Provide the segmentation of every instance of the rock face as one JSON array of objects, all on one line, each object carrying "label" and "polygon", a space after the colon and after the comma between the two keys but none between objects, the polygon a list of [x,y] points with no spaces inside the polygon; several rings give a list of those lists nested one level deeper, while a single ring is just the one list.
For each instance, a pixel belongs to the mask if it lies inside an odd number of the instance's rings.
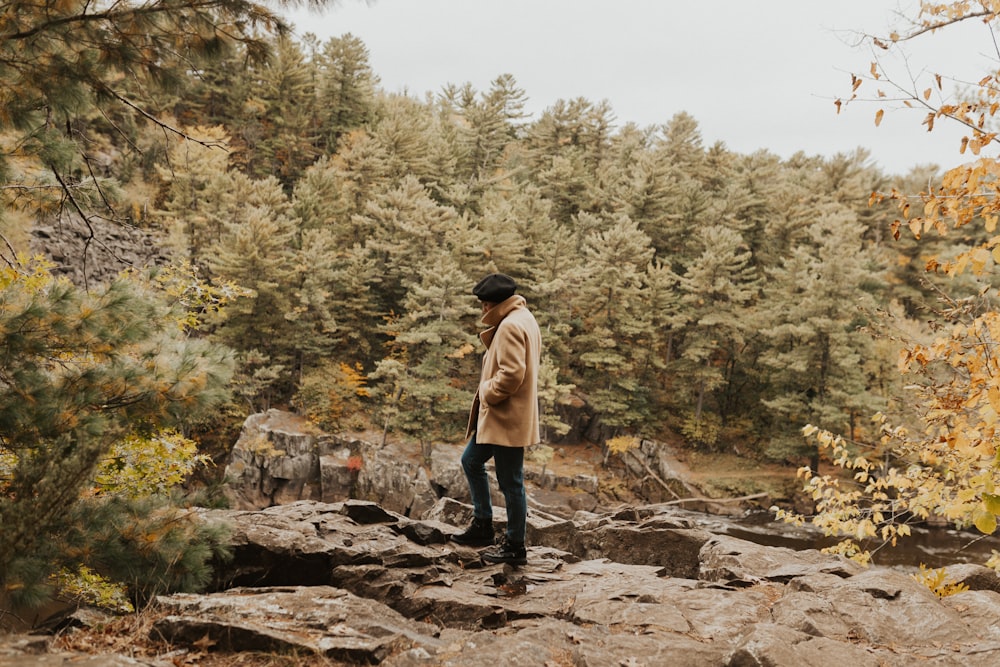
[{"label": "rock face", "polygon": [[[673,506],[626,508],[609,514],[585,514],[570,520],[530,512],[527,566],[483,565],[476,550],[449,543],[448,536],[460,531],[472,513],[469,505],[444,497],[418,520],[365,501],[302,501],[256,510],[199,510],[200,520],[228,525],[234,558],[217,566],[213,590],[202,595],[180,594],[158,597],[152,610],[158,617],[149,635],[169,640],[175,661],[187,648],[237,654],[242,651],[296,652],[341,665],[491,667],[526,665],[646,665],[798,667],[805,665],[984,667],[1000,664],[999,579],[988,569],[962,564],[953,574],[973,590],[941,599],[906,573],[886,568],[866,568],[820,552],[768,547],[708,531]],[[49,664],[45,662],[17,662],[28,656],[0,652],[0,665]],[[141,664],[172,664],[153,660]]]},{"label": "rock face", "polygon": [[[227,493],[232,507],[240,509],[259,509],[300,500],[317,500],[332,502],[353,499],[371,500],[392,511],[408,516],[420,516],[432,508],[440,496],[469,501],[467,483],[459,463],[461,446],[437,444],[429,463],[413,459],[412,455],[393,445],[380,446],[360,439],[323,433],[292,413],[273,410],[248,417],[234,446],[225,473]],[[526,482],[535,490],[530,500],[536,510],[571,516],[578,511],[597,508],[598,479],[591,475],[556,476],[553,472],[528,465],[525,471]],[[543,500],[548,497],[558,497],[559,506],[547,506]],[[491,481],[495,504],[502,502],[499,490]],[[572,493],[548,494],[544,491],[558,488]]]},{"label": "rock face", "polygon": [[151,630],[181,646],[209,636],[219,650],[301,649],[351,664],[488,666],[507,665],[587,665],[786,666],[848,664],[861,666],[948,665],[996,665],[1000,660],[1000,631],[993,621],[1000,613],[997,576],[985,569],[962,565],[961,576],[978,589],[941,599],[909,575],[890,569],[865,569],[849,561],[817,552],[765,547],[728,536],[712,535],[668,506],[597,516],[578,521],[532,515],[529,519],[529,564],[521,568],[482,565],[477,551],[447,542],[470,516],[471,507],[445,497],[418,521],[361,500],[326,504],[308,500],[258,511],[203,511],[203,520],[230,524],[235,558],[218,568],[217,592],[205,595],[171,595],[156,601],[168,614]]},{"label": "rock face", "polygon": [[91,220],[89,228],[73,216],[67,216],[60,222],[47,225],[36,225],[32,228],[30,243],[31,249],[48,257],[55,263],[54,273],[66,276],[79,285],[94,285],[106,282],[122,271],[130,267],[139,268],[166,264],[168,259],[163,247],[163,240],[152,231],[96,219]]},{"label": "rock face", "polygon": [[[438,496],[425,469],[392,447],[380,447],[362,440],[325,433],[311,426],[301,417],[284,411],[271,410],[247,417],[225,471],[226,487],[231,506],[242,509],[261,509],[274,505],[310,499],[328,502],[355,498],[376,499],[386,508],[405,515],[419,515],[434,505]],[[442,471],[442,478],[448,478],[449,474]]]}]

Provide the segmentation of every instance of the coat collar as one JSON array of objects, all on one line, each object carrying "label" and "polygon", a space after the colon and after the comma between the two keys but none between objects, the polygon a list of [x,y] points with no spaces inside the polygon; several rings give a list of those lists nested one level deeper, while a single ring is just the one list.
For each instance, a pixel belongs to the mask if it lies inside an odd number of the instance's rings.
[{"label": "coat collar", "polygon": [[498,304],[484,315],[481,319],[481,323],[489,327],[488,329],[480,333],[479,336],[487,348],[490,346],[497,327],[509,314],[515,310],[526,307],[526,301],[523,296],[515,294],[504,301]]}]

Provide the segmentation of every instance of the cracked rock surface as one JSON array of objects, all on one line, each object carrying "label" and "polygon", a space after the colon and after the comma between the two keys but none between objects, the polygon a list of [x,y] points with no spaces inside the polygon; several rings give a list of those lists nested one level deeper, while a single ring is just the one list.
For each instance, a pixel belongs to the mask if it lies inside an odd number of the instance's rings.
[{"label": "cracked rock surface", "polygon": [[409,519],[362,500],[331,503],[303,501],[258,511],[204,510],[203,520],[229,523],[236,558],[219,566],[215,593],[159,597],[156,603],[168,612],[151,630],[178,646],[209,637],[215,651],[302,649],[349,664],[380,664],[390,666],[447,665],[475,667],[558,665],[815,666],[1000,665],[1000,595],[993,571],[964,564],[956,573],[974,589],[941,599],[906,573],[887,568],[864,568],[844,559],[819,553],[764,546],[702,530],[668,507],[644,508],[644,512],[590,515],[583,521],[530,516],[528,566],[483,566],[476,551],[447,541],[469,520],[470,506],[444,498],[421,520]]}]

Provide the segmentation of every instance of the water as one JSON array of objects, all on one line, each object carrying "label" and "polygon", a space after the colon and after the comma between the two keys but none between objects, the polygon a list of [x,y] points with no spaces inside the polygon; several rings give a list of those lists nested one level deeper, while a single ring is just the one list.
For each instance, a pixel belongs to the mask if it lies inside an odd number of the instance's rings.
[{"label": "water", "polygon": [[[975,531],[963,531],[944,528],[913,525],[911,536],[900,538],[896,547],[886,546],[873,553],[872,563],[879,565],[917,569],[922,565],[932,569],[962,563],[985,564],[994,550],[1000,551],[1000,539],[996,536],[985,536]],[[696,521],[710,531],[725,534],[766,546],[785,547],[798,550],[807,549],[818,549],[835,544],[841,540],[823,536],[821,532],[809,526],[795,526],[774,520],[769,512],[755,512],[738,518],[699,516]],[[869,549],[875,549],[879,544],[865,545]]]}]

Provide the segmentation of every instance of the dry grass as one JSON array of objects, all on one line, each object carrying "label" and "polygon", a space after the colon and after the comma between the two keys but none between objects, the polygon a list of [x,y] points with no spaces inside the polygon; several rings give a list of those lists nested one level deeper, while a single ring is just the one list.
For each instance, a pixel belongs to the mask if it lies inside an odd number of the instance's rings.
[{"label": "dry grass", "polygon": [[121,655],[139,659],[155,659],[170,662],[177,667],[349,667],[349,663],[338,662],[317,654],[278,654],[249,651],[234,653],[214,651],[210,639],[193,646],[175,646],[156,638],[152,631],[154,623],[166,613],[148,609],[135,614],[115,618],[104,624],[90,628],[75,628],[63,632],[56,637],[51,648],[52,652],[68,652],[92,655],[110,654]]}]

